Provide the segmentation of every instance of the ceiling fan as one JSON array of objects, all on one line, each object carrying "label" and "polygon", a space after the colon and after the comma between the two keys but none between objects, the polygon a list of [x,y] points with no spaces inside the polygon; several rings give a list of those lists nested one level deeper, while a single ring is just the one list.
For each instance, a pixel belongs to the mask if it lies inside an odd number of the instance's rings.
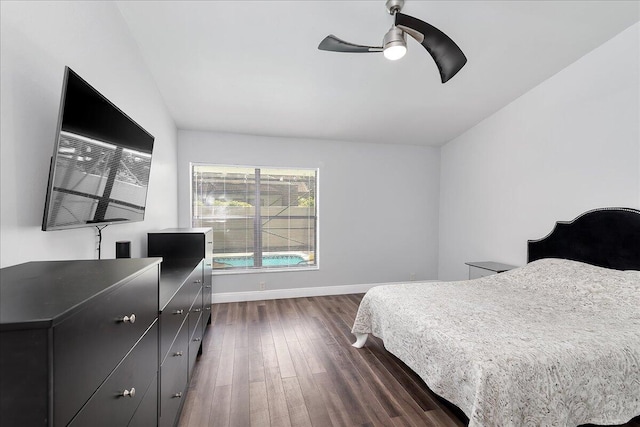
[{"label": "ceiling fan", "polygon": [[440,73],[442,83],[448,82],[467,62],[467,58],[455,42],[440,30],[425,22],[411,16],[400,13],[405,0],[387,0],[386,5],[388,11],[394,18],[394,24],[384,37],[383,46],[379,47],[358,45],[340,39],[332,34],[328,36],[319,44],[318,49],[328,51],[354,53],[382,52],[387,59],[396,60],[404,56],[407,50],[405,33],[413,37],[427,50],[434,60]]}]

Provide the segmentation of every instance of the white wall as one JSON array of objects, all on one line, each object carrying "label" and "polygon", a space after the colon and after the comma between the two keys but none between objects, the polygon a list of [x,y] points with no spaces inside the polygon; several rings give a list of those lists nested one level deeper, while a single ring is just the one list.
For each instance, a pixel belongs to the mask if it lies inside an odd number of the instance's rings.
[{"label": "white wall", "polygon": [[267,290],[376,283],[410,280],[410,273],[415,273],[417,279],[434,279],[437,275],[439,148],[425,147],[323,141],[187,131],[179,131],[178,176],[179,194],[179,226],[190,226],[189,162],[265,166],[319,168],[319,270],[315,271],[258,273],[214,276],[214,293],[228,292],[257,291],[259,282],[264,280]]},{"label": "white wall", "polygon": [[1,34],[0,123],[1,178],[0,183],[1,227],[0,266],[7,266],[34,260],[69,259],[89,259],[97,257],[95,228],[45,232],[40,230],[42,219],[50,158],[53,152],[64,67],[69,66],[152,134],[155,140],[147,213],[144,223],[111,225],[103,231],[102,257],[109,258],[115,257],[115,240],[132,240],[132,257],[146,256],[146,230],[177,226],[176,141],[176,128],[170,117],[133,40],[115,4],[108,2],[4,2],[0,4]]},{"label": "white wall", "polygon": [[584,211],[605,206],[640,207],[640,45],[640,24],[636,24],[623,32],[443,147],[441,153],[439,278],[443,280],[465,279],[469,273],[464,261],[495,261],[521,265],[526,264],[526,240],[544,237],[552,229],[556,220],[571,220]]}]

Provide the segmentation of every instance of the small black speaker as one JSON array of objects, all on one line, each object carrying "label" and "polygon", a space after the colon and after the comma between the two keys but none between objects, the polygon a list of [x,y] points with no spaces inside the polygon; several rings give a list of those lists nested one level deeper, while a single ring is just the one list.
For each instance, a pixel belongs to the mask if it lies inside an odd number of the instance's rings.
[{"label": "small black speaker", "polygon": [[131,242],[129,241],[117,241],[116,244],[116,258],[130,258],[131,254],[130,250]]}]

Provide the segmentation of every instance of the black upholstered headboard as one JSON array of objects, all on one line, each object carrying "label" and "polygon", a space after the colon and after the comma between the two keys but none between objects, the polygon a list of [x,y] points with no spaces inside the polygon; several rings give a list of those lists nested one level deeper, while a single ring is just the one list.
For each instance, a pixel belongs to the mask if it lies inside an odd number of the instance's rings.
[{"label": "black upholstered headboard", "polygon": [[560,258],[573,260],[608,268],[620,270],[640,270],[640,210],[629,208],[602,208],[586,212],[569,222],[557,222],[555,228],[544,238],[528,241],[528,262],[543,258]]}]

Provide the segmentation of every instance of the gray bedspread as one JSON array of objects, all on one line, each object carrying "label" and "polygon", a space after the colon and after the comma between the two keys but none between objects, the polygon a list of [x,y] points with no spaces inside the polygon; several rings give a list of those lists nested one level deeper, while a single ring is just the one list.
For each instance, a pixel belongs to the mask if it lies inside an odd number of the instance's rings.
[{"label": "gray bedspread", "polygon": [[470,418],[469,427],[528,426],[574,426],[585,423],[620,424],[640,414],[640,272],[610,270],[568,260],[543,259],[511,271],[474,280],[455,282],[429,282],[379,286],[369,290],[362,300],[352,329],[352,333],[370,333],[382,339],[386,348],[413,369],[434,392],[455,404]]}]

